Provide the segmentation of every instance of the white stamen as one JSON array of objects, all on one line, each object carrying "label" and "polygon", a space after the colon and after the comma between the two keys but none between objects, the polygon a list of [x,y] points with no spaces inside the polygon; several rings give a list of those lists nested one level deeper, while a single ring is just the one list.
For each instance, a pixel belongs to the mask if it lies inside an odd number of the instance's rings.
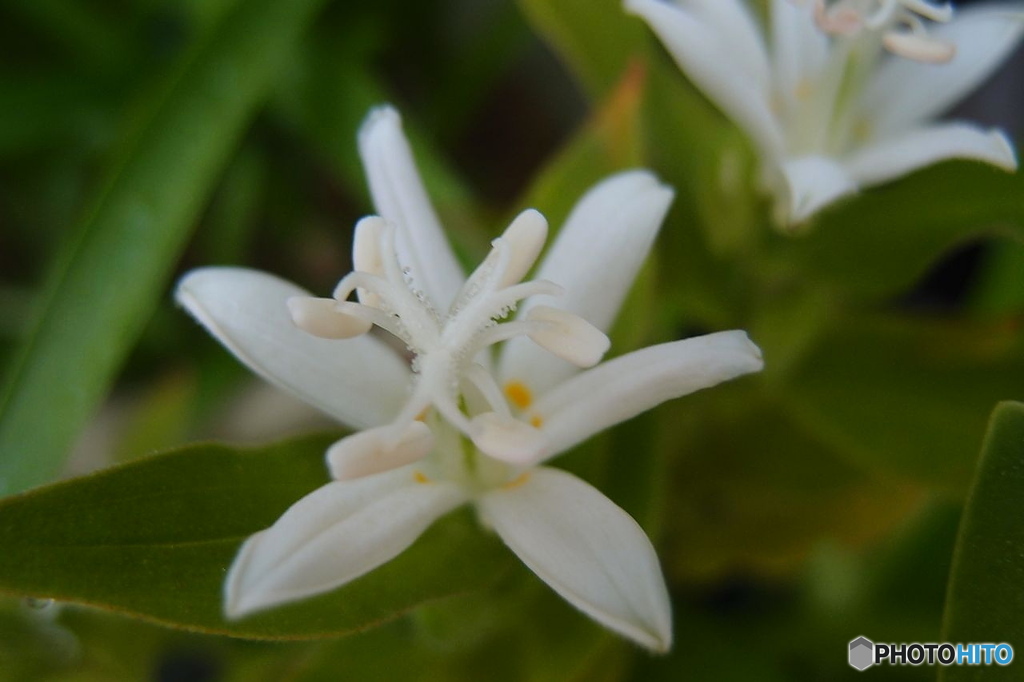
[{"label": "white stamen", "polygon": [[536,261],[547,239],[548,225],[544,216],[534,209],[527,209],[518,215],[501,236],[510,247],[510,259],[498,287],[503,288],[520,282]]},{"label": "white stamen", "polygon": [[855,34],[861,30],[864,24],[863,18],[859,12],[842,4],[830,8],[826,7],[824,0],[818,0],[814,7],[814,17],[819,29],[826,33],[837,35],[850,36]]},{"label": "white stamen", "polygon": [[492,241],[492,249],[481,263],[471,274],[461,289],[449,311],[449,319],[478,318],[482,312],[485,318],[494,317],[483,306],[491,294],[498,290],[502,275],[511,260],[510,246],[504,238],[500,237]]},{"label": "white stamen", "polygon": [[[941,63],[951,60],[954,54],[953,46],[943,41],[927,38],[927,31],[921,18],[936,22],[947,22],[953,17],[953,6],[948,3],[940,5],[924,0],[840,0],[830,5],[824,0],[816,0],[814,7],[815,22],[823,32],[841,36],[854,36],[864,29],[882,32],[884,45],[895,54],[918,61],[933,63]],[[911,28],[910,33],[893,31],[893,26],[903,24]],[[873,12],[869,13],[870,5],[878,5]]]},{"label": "white stamen", "polygon": [[287,300],[287,305],[294,324],[304,331],[318,337],[332,339],[347,339],[362,335],[372,327],[372,323],[337,310],[334,299],[307,297],[292,297]]},{"label": "white stamen", "polygon": [[[386,226],[386,221],[378,216],[366,216],[358,222],[355,229],[352,252],[354,271],[366,273],[379,276],[384,274],[384,266],[383,257],[380,250],[381,235]],[[380,301],[379,296],[359,287],[357,291],[357,296],[360,302],[373,307],[379,307]]]},{"label": "white stamen", "polygon": [[380,233],[380,249],[384,266],[384,275],[390,286],[387,296],[382,295],[383,302],[391,313],[398,315],[409,332],[409,338],[403,339],[418,353],[436,344],[440,329],[440,322],[437,314],[424,294],[414,289],[399,261],[395,241],[396,231],[394,225],[386,224]]},{"label": "white stamen", "polygon": [[528,335],[536,329],[538,323],[524,319],[522,320],[515,320],[491,326],[485,329],[476,336],[470,347],[472,354],[497,343],[508,340],[517,336]]},{"label": "white stamen", "polygon": [[[516,419],[492,374],[474,359],[489,345],[525,334],[554,354],[583,368],[598,363],[610,344],[607,336],[578,316],[546,306],[535,306],[525,319],[505,321],[521,299],[536,295],[559,296],[562,287],[546,280],[520,281],[534,264],[547,235],[547,221],[535,210],[526,210],[515,219],[502,236],[492,242],[493,249],[465,283],[444,320],[439,317],[422,294],[418,292],[399,260],[395,247],[396,227],[377,217],[364,218],[357,226],[353,250],[354,271],[341,280],[335,288],[334,299],[294,299],[288,302],[297,325],[313,334],[343,339],[367,331],[374,324],[403,340],[415,355],[412,366],[417,379],[412,394],[391,424],[340,440],[329,452],[330,467],[335,478],[352,478],[406,464],[426,455],[434,444],[429,429],[414,419],[432,405],[443,419],[474,442],[485,455],[510,463],[536,462],[545,453],[545,439],[535,427]],[[460,401],[473,386],[475,405]],[[355,291],[360,303],[346,300]],[[469,415],[481,409],[487,410],[471,419]]]},{"label": "white stamen", "polygon": [[526,320],[544,323],[534,326],[528,337],[536,343],[555,355],[580,367],[586,368],[596,365],[610,346],[610,340],[604,333],[579,316],[547,306],[537,306],[529,310]]},{"label": "white stamen", "polygon": [[505,399],[493,376],[484,367],[477,363],[472,363],[466,371],[465,376],[480,393],[494,411],[504,416],[510,416],[511,412]]},{"label": "white stamen", "polygon": [[900,0],[880,0],[879,4],[880,6],[874,14],[867,16],[864,20],[864,25],[873,30],[879,28],[891,20],[900,5]]},{"label": "white stamen", "polygon": [[[530,296],[540,295],[557,296],[562,294],[563,288],[547,280],[533,280],[499,290],[489,295],[482,295],[458,312],[445,328],[445,342],[460,348],[472,355],[488,345],[511,337],[498,334],[491,340],[485,343],[480,340],[492,338],[489,333],[494,327],[494,321],[505,317],[514,309],[519,301]],[[496,326],[504,327],[515,322],[506,322]]]},{"label": "white stamen", "polygon": [[407,330],[402,326],[401,321],[397,316],[390,315],[374,307],[368,305],[346,301],[336,302],[335,307],[338,311],[366,321],[383,329],[398,338],[405,340],[408,335]]},{"label": "white stamen", "polygon": [[526,465],[537,463],[546,453],[546,440],[541,431],[517,419],[491,412],[475,416],[472,421],[473,432],[472,439],[477,448],[490,457],[513,464]]},{"label": "white stamen", "polygon": [[907,10],[911,12],[922,16],[932,21],[946,23],[952,19],[954,11],[952,4],[948,2],[942,5],[936,5],[925,0],[900,0]]},{"label": "white stamen", "polygon": [[940,64],[949,62],[956,55],[956,47],[953,43],[930,37],[917,32],[902,32],[892,31],[884,35],[883,43],[887,49],[895,54],[906,58],[925,63]]},{"label": "white stamen", "polygon": [[349,480],[397,468],[417,461],[428,455],[433,450],[434,438],[429,428],[421,421],[411,421],[402,428],[391,425],[362,431],[338,441],[329,448],[326,456],[331,476],[337,480]]}]

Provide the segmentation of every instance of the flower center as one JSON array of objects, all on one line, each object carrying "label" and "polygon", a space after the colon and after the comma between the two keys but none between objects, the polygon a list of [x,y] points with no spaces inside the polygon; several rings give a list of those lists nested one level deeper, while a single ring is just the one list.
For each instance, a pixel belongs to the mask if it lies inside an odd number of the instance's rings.
[{"label": "flower center", "polygon": [[941,5],[925,0],[815,0],[815,20],[821,30],[832,35],[847,36],[856,36],[865,31],[881,34],[884,47],[894,54],[912,60],[930,63],[946,63],[955,56],[955,44],[930,35],[924,21],[946,23],[952,18],[953,9],[949,2]]},{"label": "flower center", "polygon": [[[562,288],[547,280],[521,281],[541,252],[547,233],[547,222],[537,211],[528,210],[518,216],[501,236],[492,242],[492,251],[466,281],[445,314],[436,311],[403,268],[395,244],[396,227],[377,217],[365,218],[357,225],[353,249],[354,271],[341,280],[329,299],[301,297],[288,300],[293,322],[307,333],[340,340],[358,336],[377,326],[401,340],[413,355],[414,384],[409,399],[391,424],[361,432],[337,442],[327,453],[334,478],[351,478],[401,466],[423,458],[435,450],[435,430],[425,416],[432,408],[486,456],[516,465],[533,464],[547,453],[540,418],[523,421],[514,414],[533,401],[524,383],[502,391],[492,373],[489,347],[522,334],[552,353],[583,368],[598,363],[609,345],[608,337],[577,315],[546,306],[535,306],[522,319],[508,319],[520,300],[533,295],[560,295]],[[357,301],[347,300],[355,292]]]}]

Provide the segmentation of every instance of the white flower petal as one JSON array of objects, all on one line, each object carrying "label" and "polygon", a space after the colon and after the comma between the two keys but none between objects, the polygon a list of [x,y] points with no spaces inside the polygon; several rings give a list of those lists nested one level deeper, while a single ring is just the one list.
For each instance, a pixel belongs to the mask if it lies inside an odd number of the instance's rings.
[{"label": "white flower petal", "polygon": [[567,472],[537,467],[512,483],[484,495],[479,503],[484,518],[529,568],[571,604],[601,624],[655,651],[666,651],[671,645],[671,605],[655,551],[640,526],[626,513],[593,487]]},{"label": "white flower petal", "polygon": [[661,403],[748,373],[760,371],[763,365],[760,351],[742,331],[727,331],[650,347],[610,360],[567,381],[540,398],[531,411],[543,420],[542,431],[547,439],[551,456],[559,454],[599,432],[648,410]]},{"label": "white flower petal", "polygon": [[772,52],[775,92],[780,96],[780,103],[786,107],[786,116],[791,119],[798,114],[802,98],[806,98],[807,94],[827,62],[829,44],[827,36],[817,28],[813,20],[811,3],[800,6],[792,0],[773,0],[771,6]]},{"label": "white flower petal", "polygon": [[403,133],[399,113],[389,105],[372,110],[359,132],[359,149],[375,206],[381,217],[397,226],[396,248],[401,262],[407,267],[414,282],[429,299],[436,310],[445,312],[464,282],[464,275],[449,244],[417,170],[410,147]]},{"label": "white flower petal", "polygon": [[277,386],[290,392],[349,426],[363,428],[387,423],[399,412],[404,402],[411,374],[405,363],[386,345],[369,335],[341,341],[318,338],[298,328],[293,322],[286,301],[293,297],[310,297],[309,293],[292,284],[266,273],[239,268],[216,267],[194,270],[180,280],[175,297],[203,326],[253,371]]},{"label": "white flower petal", "polygon": [[949,23],[933,27],[929,34],[936,39],[956,44],[956,54],[949,63],[938,65],[921,63],[897,57],[891,58],[883,65],[865,92],[862,102],[862,114],[869,123],[873,139],[880,139],[916,126],[921,122],[939,115],[966,95],[988,77],[1013,51],[1024,34],[1024,12],[1011,10],[1011,6],[988,5],[961,9]]},{"label": "white flower petal", "polygon": [[465,501],[465,496],[454,483],[417,482],[411,469],[407,468],[371,477],[327,484],[298,501],[271,527],[252,536],[243,544],[231,567],[225,585],[225,613],[230,618],[239,618],[259,610],[331,590],[360,576],[392,559],[413,543],[434,520]]},{"label": "white flower petal", "polygon": [[986,162],[1011,172],[1017,168],[1015,153],[1005,134],[998,130],[984,130],[967,123],[949,123],[920,128],[861,149],[849,157],[845,164],[850,174],[861,184],[865,186],[884,182],[937,162],[950,159],[968,159]]},{"label": "white flower petal", "polygon": [[[563,287],[566,293],[561,296],[535,296],[521,306],[520,318],[525,317],[533,306],[545,305],[576,314],[602,331],[608,330],[649,251],[674,195],[673,191],[660,183],[651,172],[637,170],[616,174],[593,187],[575,206],[554,244],[540,265],[535,278],[550,280]],[[536,395],[577,372],[576,367],[542,349],[532,341],[519,336],[506,343],[501,359],[501,376],[508,380],[524,381]]]},{"label": "white flower petal", "polygon": [[548,304],[579,315],[602,331],[608,330],[649,252],[674,196],[674,190],[660,182],[654,174],[645,170],[634,170],[616,174],[595,185],[577,202],[550,250],[541,263],[534,279],[552,281],[567,290],[563,296],[531,299],[531,304]]},{"label": "white flower petal", "polygon": [[769,61],[761,30],[746,4],[740,0],[675,0],[678,6],[689,12],[715,30],[729,48],[733,58],[742,64],[743,72],[750,74],[758,83],[768,83],[770,78]]},{"label": "white flower petal", "polygon": [[770,83],[762,78],[767,69],[748,70],[747,60],[739,54],[727,35],[723,35],[712,25],[685,9],[657,0],[625,0],[627,10],[642,17],[659,37],[685,74],[705,92],[752,140],[756,148],[768,158],[778,158],[783,152],[783,135],[780,125],[775,118],[770,107]]},{"label": "white flower petal", "polygon": [[782,222],[789,224],[801,223],[827,205],[843,197],[856,192],[858,188],[856,183],[846,169],[835,160],[820,156],[809,156],[785,161],[780,167],[782,186],[778,203]]}]

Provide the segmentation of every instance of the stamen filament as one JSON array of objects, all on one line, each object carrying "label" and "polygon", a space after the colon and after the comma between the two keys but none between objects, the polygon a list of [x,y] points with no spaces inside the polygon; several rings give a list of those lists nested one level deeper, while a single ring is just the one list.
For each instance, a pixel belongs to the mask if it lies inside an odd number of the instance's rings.
[{"label": "stamen filament", "polygon": [[[488,296],[481,296],[446,325],[443,336],[443,343],[455,347],[467,347],[482,330],[487,330],[492,327],[491,321],[504,316],[513,309],[518,301],[529,296],[540,295],[558,296],[564,291],[560,286],[545,280],[535,280],[505,288]],[[486,347],[473,344],[479,348]]]},{"label": "stamen filament", "polygon": [[864,25],[871,29],[878,29],[890,21],[899,6],[900,0],[881,0],[880,6],[875,12],[864,19]]},{"label": "stamen filament", "polygon": [[490,372],[477,363],[472,363],[467,369],[465,376],[479,391],[494,411],[505,416],[511,416],[511,411],[499,387]]},{"label": "stamen filament", "polygon": [[[388,255],[383,260],[386,278],[392,285],[392,295],[385,301],[392,309],[413,332],[419,342],[416,346],[434,347],[440,337],[439,322],[436,313],[423,293],[414,293],[406,281],[406,275],[401,266],[395,246],[395,227],[389,224],[381,231],[381,253]],[[407,284],[405,286],[395,286],[399,282]]]},{"label": "stamen filament", "polygon": [[495,291],[502,277],[502,273],[508,266],[510,259],[507,246],[504,240],[499,237],[492,241],[492,248],[488,255],[474,271],[467,280],[456,297],[456,301],[449,311],[449,318],[472,317],[474,304],[479,307],[481,301],[486,301],[487,295]]},{"label": "stamen filament", "polygon": [[392,296],[394,290],[390,283],[380,276],[360,271],[353,271],[340,280],[331,295],[338,301],[345,301],[357,288],[366,290],[384,298]]},{"label": "stamen filament", "polygon": [[399,318],[374,307],[369,306],[365,304],[348,301],[340,301],[335,304],[335,309],[340,312],[361,319],[366,320],[405,342],[409,346],[413,346],[413,340]]},{"label": "stamen filament", "polygon": [[500,342],[508,340],[517,336],[528,335],[536,331],[539,325],[546,324],[536,320],[522,319],[490,326],[478,334],[473,340],[468,352],[473,355],[483,349]]}]

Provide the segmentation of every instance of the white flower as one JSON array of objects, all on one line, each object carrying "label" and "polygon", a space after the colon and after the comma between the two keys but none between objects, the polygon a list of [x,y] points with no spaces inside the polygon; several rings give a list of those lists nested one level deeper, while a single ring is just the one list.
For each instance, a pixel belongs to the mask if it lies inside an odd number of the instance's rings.
[{"label": "white flower", "polygon": [[[953,16],[952,4],[936,5],[926,0],[831,0],[828,5],[825,0],[813,0],[814,19],[820,29],[828,33],[841,36],[857,36],[873,31],[880,35],[882,46],[895,54],[921,62],[932,63],[944,63],[950,61],[956,53],[956,45],[949,40],[929,35],[922,18],[938,22],[948,22]],[[790,0],[800,5],[806,4],[806,0]]]},{"label": "white flower", "polygon": [[[649,347],[581,372],[579,368],[597,364],[609,345],[605,334],[650,247],[673,194],[646,171],[624,172],[598,185],[579,202],[533,281],[521,282],[544,245],[548,226],[539,212],[528,210],[515,219],[474,274],[464,279],[421,184],[396,111],[384,107],[372,113],[360,133],[360,149],[379,216],[365,219],[358,224],[353,247],[354,272],[341,280],[332,298],[316,299],[295,286],[264,273],[236,268],[204,268],[188,274],[179,285],[177,298],[207,329],[256,372],[360,431],[333,444],[326,455],[334,481],[297,502],[272,527],[246,540],[225,583],[225,611],[232,618],[335,588],[390,560],[411,544],[435,519],[467,501],[475,504],[483,519],[529,567],[568,601],[600,623],[654,650],[666,650],[671,642],[670,604],[653,546],[634,520],[594,488],[572,475],[540,464],[600,431],[670,399],[762,368],[760,351],[738,330]],[[374,324],[402,340],[414,356],[411,366],[382,339],[366,333]],[[504,341],[501,356],[492,359],[490,345]],[[509,315],[520,299],[530,296],[513,320]]]},{"label": "white flower", "polygon": [[[800,223],[826,205],[863,187],[879,184],[942,160],[956,158],[979,160],[1013,172],[1017,166],[1014,150],[1004,133],[961,122],[935,123],[931,120],[973,89],[1015,48],[1024,30],[1024,12],[997,5],[971,7],[951,19],[952,9],[919,0],[840,0],[827,6],[821,1],[770,0],[770,32],[762,31],[741,0],[625,0],[625,8],[645,19],[684,71],[750,138],[762,161],[764,183],[776,196],[777,218],[784,224]],[[928,32],[922,18],[942,22]]]}]

